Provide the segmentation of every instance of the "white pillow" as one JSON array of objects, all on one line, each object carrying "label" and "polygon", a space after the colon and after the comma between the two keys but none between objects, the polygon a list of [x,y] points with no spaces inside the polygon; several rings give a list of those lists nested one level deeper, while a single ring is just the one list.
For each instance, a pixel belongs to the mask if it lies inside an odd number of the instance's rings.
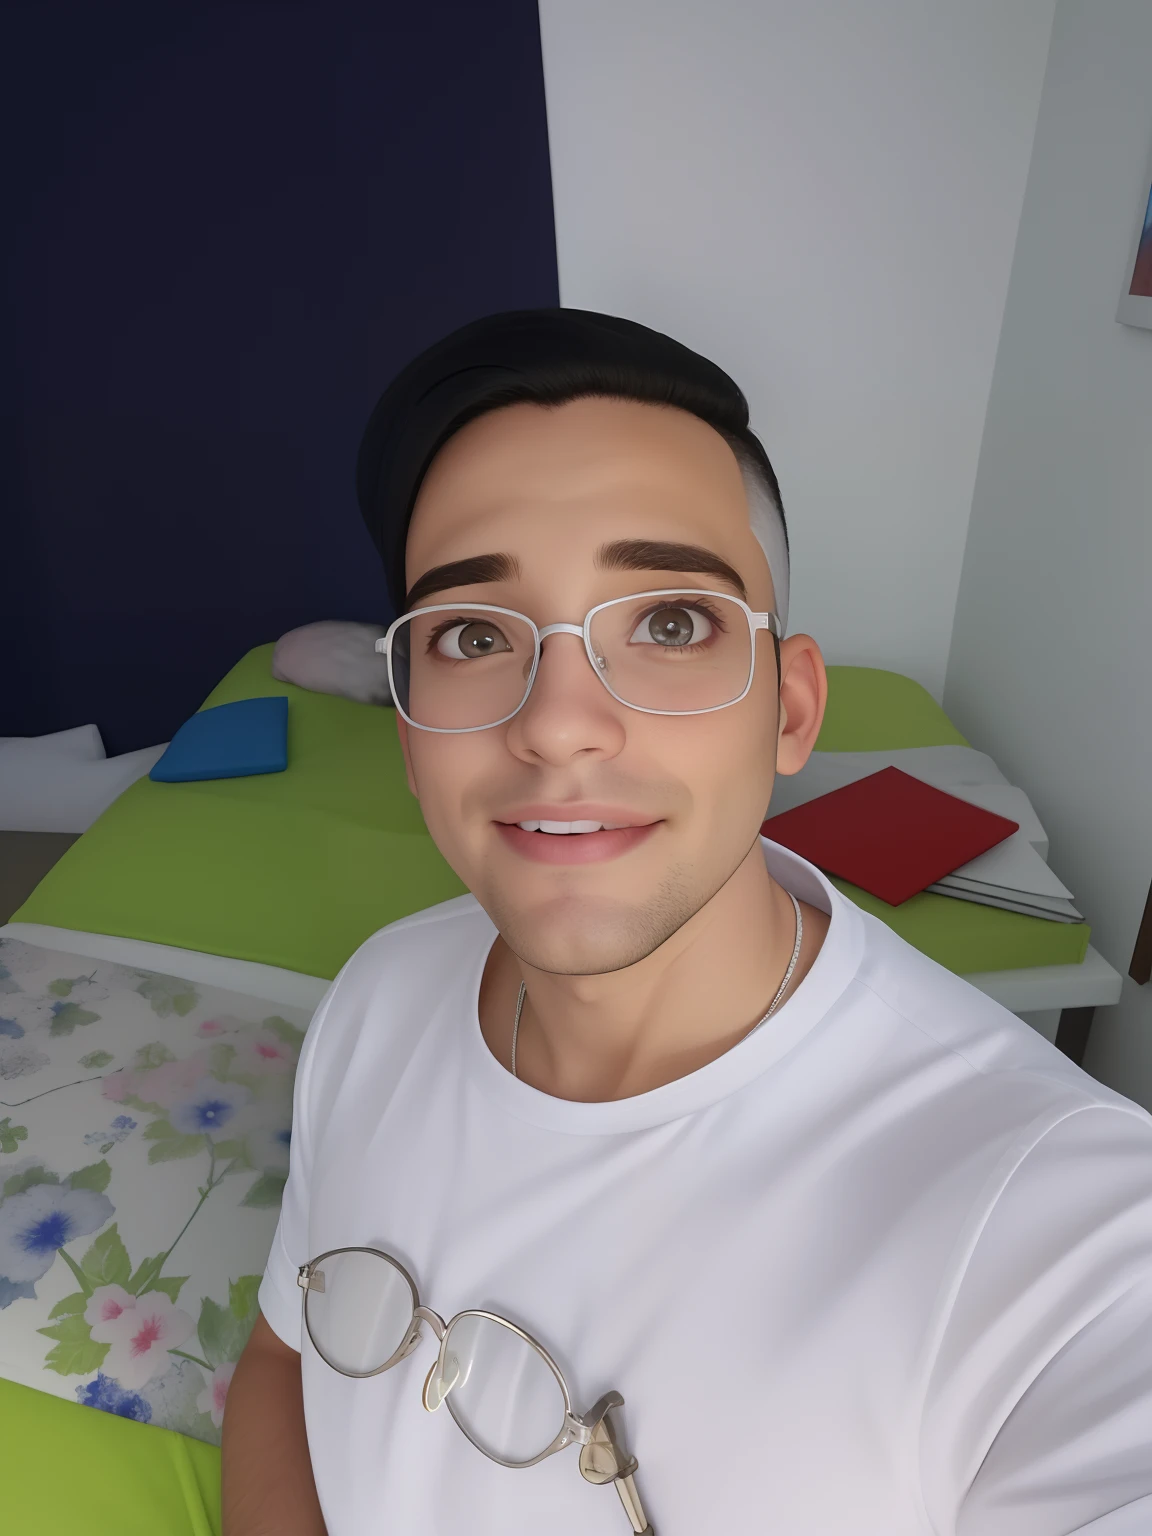
[{"label": "white pillow", "polygon": [[114,757],[85,760],[51,746],[40,745],[37,751],[33,740],[25,740],[15,747],[11,742],[0,746],[0,830],[83,833],[132,783],[149,772],[166,748],[167,743]]},{"label": "white pillow", "polygon": [[95,723],[36,737],[0,737],[0,750],[32,751],[35,755],[46,749],[61,753],[75,759],[90,761],[105,758],[105,749],[98,729]]},{"label": "white pillow", "polygon": [[387,632],[381,625],[336,621],[318,621],[293,630],[282,636],[275,646],[271,668],[273,677],[310,690],[339,695],[364,703],[382,705],[391,704],[385,657],[374,652],[375,641]]}]

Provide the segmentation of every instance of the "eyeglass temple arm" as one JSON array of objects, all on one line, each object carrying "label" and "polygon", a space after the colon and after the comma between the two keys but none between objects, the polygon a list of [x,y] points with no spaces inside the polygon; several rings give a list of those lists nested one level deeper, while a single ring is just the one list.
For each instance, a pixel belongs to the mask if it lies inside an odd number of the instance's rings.
[{"label": "eyeglass temple arm", "polygon": [[622,1406],[623,1400],[619,1393],[611,1392],[604,1395],[580,1421],[591,1431],[589,1442],[581,1449],[580,1470],[586,1480],[599,1484],[612,1481],[636,1536],[656,1536],[646,1517],[634,1479],[638,1464],[635,1457],[628,1454],[615,1432],[610,1416],[611,1409]]},{"label": "eyeglass temple arm", "polygon": [[614,1483],[624,1509],[637,1536],[655,1536],[653,1528],[646,1519],[632,1474],[614,1478]]},{"label": "eyeglass temple arm", "polygon": [[778,684],[782,682],[781,663],[781,627],[778,615],[773,611],[753,614],[756,630],[765,629],[771,636],[773,643],[778,679]]}]

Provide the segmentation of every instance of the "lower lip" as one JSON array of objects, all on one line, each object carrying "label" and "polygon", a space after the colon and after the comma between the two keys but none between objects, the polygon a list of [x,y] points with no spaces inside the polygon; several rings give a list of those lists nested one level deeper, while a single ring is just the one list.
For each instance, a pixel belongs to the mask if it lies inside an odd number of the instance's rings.
[{"label": "lower lip", "polygon": [[554,865],[579,865],[600,862],[618,857],[638,846],[652,834],[659,823],[579,834],[551,834],[539,832],[527,832],[517,825],[497,822],[496,826],[507,846],[520,855],[536,862]]}]

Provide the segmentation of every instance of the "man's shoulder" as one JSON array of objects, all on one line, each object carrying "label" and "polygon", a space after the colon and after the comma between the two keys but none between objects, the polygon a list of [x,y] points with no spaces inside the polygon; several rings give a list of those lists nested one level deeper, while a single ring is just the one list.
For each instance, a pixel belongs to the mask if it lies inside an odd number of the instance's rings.
[{"label": "man's shoulder", "polygon": [[458,993],[461,1004],[470,981],[476,978],[497,931],[475,897],[468,894],[419,911],[391,923],[366,939],[347,961],[322,1002],[313,1021],[313,1034],[323,1032],[330,1043],[335,1035],[355,1032],[368,1016],[378,1017],[382,1007],[395,1018],[427,1016],[430,1009],[450,1003]]},{"label": "man's shoulder", "polygon": [[859,998],[874,1016],[885,1018],[915,1056],[951,1062],[953,1090],[964,1082],[968,1099],[1015,1101],[1020,1116],[1034,1111],[1038,1120],[1056,1120],[1079,1109],[1101,1106],[1124,1111],[1152,1127],[1152,1118],[1141,1107],[1091,1077],[1033,1027],[968,982],[916,950],[875,917],[865,914],[865,947],[856,979]]},{"label": "man's shoulder", "polygon": [[420,911],[389,924],[365,940],[345,964],[313,1016],[301,1057],[298,1086],[313,1116],[324,1120],[349,1072],[374,1074],[376,1082],[398,1080],[406,1061],[435,1028],[456,1028],[472,1009],[484,961],[497,932],[474,896],[466,895]]}]

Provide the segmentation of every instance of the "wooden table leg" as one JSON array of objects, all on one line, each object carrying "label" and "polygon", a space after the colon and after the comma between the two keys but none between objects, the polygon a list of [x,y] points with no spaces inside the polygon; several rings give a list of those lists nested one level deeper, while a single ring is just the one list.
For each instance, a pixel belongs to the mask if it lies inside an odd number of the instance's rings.
[{"label": "wooden table leg", "polygon": [[1152,978],[1152,887],[1150,887],[1131,961],[1129,973],[1130,977],[1140,985],[1146,985]]},{"label": "wooden table leg", "polygon": [[1082,1065],[1095,1010],[1090,1006],[1065,1008],[1061,1012],[1055,1038],[1055,1045],[1078,1065]]}]

